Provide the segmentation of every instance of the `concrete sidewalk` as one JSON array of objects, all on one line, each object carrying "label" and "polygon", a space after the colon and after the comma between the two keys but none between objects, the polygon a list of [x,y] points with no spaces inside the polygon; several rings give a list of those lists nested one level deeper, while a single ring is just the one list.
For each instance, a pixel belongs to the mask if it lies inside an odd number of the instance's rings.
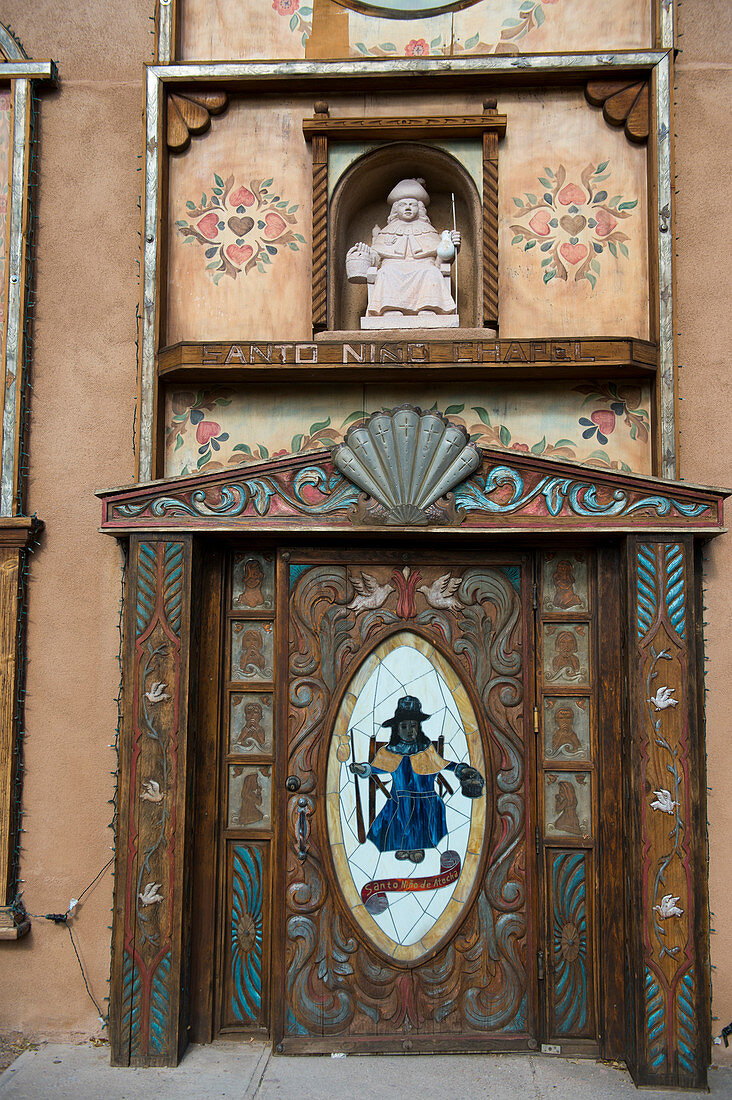
[{"label": "concrete sidewalk", "polygon": [[[677,1100],[701,1093],[650,1090],[636,1091],[626,1070],[590,1061],[534,1055],[479,1055],[304,1057],[273,1056],[263,1043],[220,1042],[212,1045],[190,1047],[178,1069],[111,1069],[108,1046],[49,1044],[26,1051],[0,1076],[0,1100],[214,1100],[353,1100],[483,1100],[560,1100],[582,1096],[582,1100],[613,1100],[638,1096],[645,1100]],[[710,1070],[711,1095],[717,1100],[732,1098],[732,1068]]]}]

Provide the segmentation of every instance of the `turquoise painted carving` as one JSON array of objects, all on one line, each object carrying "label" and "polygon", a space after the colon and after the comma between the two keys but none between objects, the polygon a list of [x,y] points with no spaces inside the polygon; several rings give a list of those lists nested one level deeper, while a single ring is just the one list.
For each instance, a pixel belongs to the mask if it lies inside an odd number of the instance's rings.
[{"label": "turquoise painted carving", "polygon": [[261,849],[241,844],[235,846],[234,851],[230,934],[232,981],[232,1006],[234,1017],[242,1023],[258,1023],[261,1017],[262,1001],[262,969],[263,925],[262,905],[263,895],[263,869]]}]

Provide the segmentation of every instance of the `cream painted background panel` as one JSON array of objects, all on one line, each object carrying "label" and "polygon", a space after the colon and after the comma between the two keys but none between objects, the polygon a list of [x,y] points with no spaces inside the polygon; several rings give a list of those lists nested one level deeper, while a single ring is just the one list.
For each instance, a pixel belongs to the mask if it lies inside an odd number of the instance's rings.
[{"label": "cream painted background panel", "polygon": [[649,337],[649,306],[646,147],[630,144],[623,132],[606,124],[599,109],[590,108],[581,91],[557,91],[550,98],[532,92],[498,102],[510,120],[499,153],[499,239],[500,333],[502,338],[576,335]]},{"label": "cream painted background panel", "polygon": [[321,26],[321,0],[185,0],[181,3],[181,60],[205,60],[363,56],[443,56],[448,55],[648,48],[652,45],[650,0],[559,0],[485,0],[456,12],[427,18],[406,20],[370,16],[331,5]]},{"label": "cream painted background panel", "polygon": [[169,388],[165,403],[165,477],[224,469],[283,454],[329,447],[341,440],[349,425],[377,409],[417,401],[426,409],[435,406],[463,425],[480,447],[496,447],[640,473],[651,473],[649,386],[630,383],[597,382],[584,385],[578,382],[549,383],[519,390],[509,384],[449,386],[420,387],[418,396],[412,386],[307,386],[292,396],[292,384],[274,387],[263,384],[222,386],[206,390]]},{"label": "cream painted background panel", "polygon": [[[304,340],[311,338],[311,159],[302,134],[302,117],[312,112],[312,102],[294,104],[281,100],[265,109],[251,101],[234,100],[224,114],[212,119],[210,132],[193,139],[186,153],[169,158],[168,252],[169,258],[167,343],[223,339],[235,334],[237,338]],[[259,268],[251,263],[259,253]]]}]

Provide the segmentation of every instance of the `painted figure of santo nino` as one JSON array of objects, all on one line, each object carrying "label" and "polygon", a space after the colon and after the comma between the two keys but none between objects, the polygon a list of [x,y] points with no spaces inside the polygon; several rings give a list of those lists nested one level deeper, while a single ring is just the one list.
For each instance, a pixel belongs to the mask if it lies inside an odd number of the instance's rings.
[{"label": "painted figure of santo nino", "polygon": [[371,244],[358,242],[347,253],[346,264],[349,281],[368,283],[368,304],[361,328],[457,327],[459,321],[456,303],[451,291],[450,269],[461,243],[461,235],[457,230],[437,232],[426,213],[430,198],[421,179],[403,179],[393,188],[386,199],[391,209],[385,228],[374,225]]},{"label": "painted figure of santo nino", "polygon": [[445,770],[453,771],[465,797],[475,799],[483,795],[484,777],[469,764],[449,762],[443,759],[422,730],[422,725],[430,716],[422,712],[420,700],[412,695],[399,698],[394,717],[381,724],[392,729],[389,743],[378,750],[372,763],[352,763],[349,770],[360,776],[390,775],[392,780],[388,800],[375,819],[367,835],[380,852],[394,852],[396,859],[419,863],[424,859],[425,849],[434,849],[447,833],[446,812],[443,800],[435,789],[436,777]]}]

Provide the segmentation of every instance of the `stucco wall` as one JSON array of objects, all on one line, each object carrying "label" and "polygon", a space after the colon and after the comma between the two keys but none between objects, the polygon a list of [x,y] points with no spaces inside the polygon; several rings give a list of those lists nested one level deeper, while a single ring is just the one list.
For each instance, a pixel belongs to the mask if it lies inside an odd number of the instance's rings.
[{"label": "stucco wall", "polygon": [[[22,872],[25,905],[32,914],[63,911],[110,858],[114,757],[108,746],[114,739],[119,672],[117,662],[122,556],[116,542],[97,533],[100,512],[93,490],[133,480],[132,426],[136,385],[135,329],[139,214],[142,87],[142,63],[152,58],[152,0],[107,0],[81,4],[73,0],[7,0],[1,18],[17,32],[29,57],[56,59],[60,74],[59,89],[43,95],[40,110],[40,183],[38,197],[36,309],[28,505],[47,525],[32,561],[29,609]],[[31,933],[21,942],[0,944],[0,1026],[37,1036],[99,1033],[101,1028],[88,998],[66,928],[33,919]],[[107,997],[112,891],[111,867],[85,899],[74,922],[74,932],[94,996]]]},{"label": "stucco wall", "polygon": [[[732,373],[728,364],[732,332],[729,293],[729,263],[732,252],[732,224],[725,195],[732,124],[724,106],[732,93],[732,7],[727,0],[682,0],[679,13],[680,32],[676,87],[677,235],[677,361],[683,365],[679,372],[681,476],[690,481],[732,486],[732,455],[729,444],[729,419],[732,406]],[[709,846],[713,1008],[713,1035],[732,1020],[732,911],[728,903],[732,875],[732,825],[729,674],[732,645],[732,536],[726,535],[708,545],[705,554],[707,741]],[[714,1047],[714,1060],[732,1062],[732,1048]]]}]

